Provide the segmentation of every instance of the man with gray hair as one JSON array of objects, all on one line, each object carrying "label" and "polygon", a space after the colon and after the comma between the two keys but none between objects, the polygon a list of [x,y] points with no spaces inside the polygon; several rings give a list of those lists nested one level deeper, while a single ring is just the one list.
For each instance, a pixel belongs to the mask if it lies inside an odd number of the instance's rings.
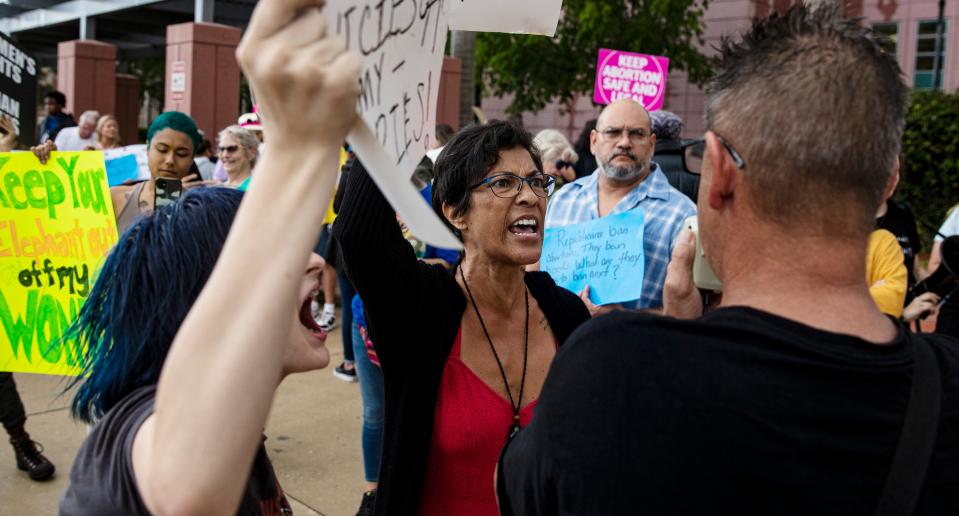
[{"label": "man with gray hair", "polygon": [[96,143],[96,127],[100,116],[99,112],[93,110],[89,110],[82,113],[78,121],[78,126],[62,129],[57,135],[55,142],[57,151],[78,151],[95,149]]},{"label": "man with gray hair", "polygon": [[[723,306],[691,321],[623,311],[585,324],[562,347],[550,368],[531,424],[508,443],[499,466],[498,485],[502,514],[807,514],[864,515],[959,514],[959,341],[940,335],[911,335],[903,324],[879,312],[864,281],[866,242],[902,139],[907,90],[894,57],[885,54],[858,21],[842,19],[838,8],[823,7],[810,12],[800,7],[758,22],[740,41],[723,41],[716,75],[707,86],[707,118],[698,219],[704,255],[724,285]],[[693,319],[703,308],[691,277],[695,248],[693,235],[685,230],[670,263],[665,292],[665,313]]]},{"label": "man with gray hair", "polygon": [[[548,206],[545,222],[545,229],[556,228],[635,210],[643,212],[643,247],[645,263],[643,278],[637,278],[636,283],[641,283],[641,296],[621,304],[622,308],[637,309],[657,308],[662,306],[662,292],[668,262],[684,220],[696,213],[696,207],[692,202],[669,184],[659,167],[652,159],[656,143],[650,115],[641,104],[632,99],[623,99],[614,102],[604,108],[590,137],[591,149],[599,165],[596,171],[565,186],[554,194]],[[588,286],[580,295],[592,312],[608,311],[612,306],[600,308],[592,304]]]}]

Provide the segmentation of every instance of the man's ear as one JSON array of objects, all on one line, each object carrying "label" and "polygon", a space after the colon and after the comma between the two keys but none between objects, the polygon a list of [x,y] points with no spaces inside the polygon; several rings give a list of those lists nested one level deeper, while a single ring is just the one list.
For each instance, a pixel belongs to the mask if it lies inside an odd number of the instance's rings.
[{"label": "man's ear", "polygon": [[444,216],[461,234],[467,229],[467,225],[462,215],[460,216],[454,216],[453,214],[455,210],[454,206],[448,203],[444,203],[442,208]]},{"label": "man's ear", "polygon": [[592,129],[590,133],[590,151],[595,157],[597,151],[596,146],[597,141],[599,134],[596,129]]},{"label": "man's ear", "polygon": [[733,195],[737,182],[738,168],[726,149],[714,132],[707,131],[705,136],[706,144],[705,154],[708,158],[710,171],[709,188],[707,195],[707,200],[710,207],[717,210],[721,208],[727,199]]}]

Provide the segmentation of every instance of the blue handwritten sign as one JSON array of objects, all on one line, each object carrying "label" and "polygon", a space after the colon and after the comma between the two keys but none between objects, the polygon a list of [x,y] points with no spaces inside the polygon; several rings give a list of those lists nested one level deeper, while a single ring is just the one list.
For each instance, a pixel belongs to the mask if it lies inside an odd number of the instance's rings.
[{"label": "blue handwritten sign", "polygon": [[126,180],[133,180],[137,178],[138,174],[138,163],[135,154],[127,154],[120,157],[106,160],[105,163],[108,183],[111,187],[123,184]]},{"label": "blue handwritten sign", "polygon": [[643,245],[644,219],[642,210],[633,210],[587,222],[546,230],[540,264],[542,269],[550,274],[557,284],[575,293],[579,292],[589,285],[591,302],[599,305],[631,301],[641,298],[645,265]]}]

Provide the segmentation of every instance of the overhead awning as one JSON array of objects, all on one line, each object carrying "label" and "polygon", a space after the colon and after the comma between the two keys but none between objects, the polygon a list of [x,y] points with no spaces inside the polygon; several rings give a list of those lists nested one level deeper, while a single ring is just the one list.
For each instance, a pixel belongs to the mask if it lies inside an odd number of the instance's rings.
[{"label": "overhead awning", "polygon": [[[116,45],[119,60],[164,56],[167,25],[196,21],[199,11],[201,19],[244,29],[256,4],[255,0],[76,0],[65,1],[45,0],[0,0],[0,31],[8,34],[44,64],[54,64],[58,42],[80,39],[81,24],[86,24],[88,38]],[[212,20],[209,16],[211,5],[212,3]]]}]

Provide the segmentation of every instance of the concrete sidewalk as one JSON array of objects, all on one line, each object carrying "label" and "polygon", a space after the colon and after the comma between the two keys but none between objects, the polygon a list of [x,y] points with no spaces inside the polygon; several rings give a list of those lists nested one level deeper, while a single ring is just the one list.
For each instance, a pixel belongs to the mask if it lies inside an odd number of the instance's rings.
[{"label": "concrete sidewalk", "polygon": [[[361,417],[362,411],[358,384],[349,384],[335,378],[331,370],[342,361],[341,330],[338,326],[326,341],[332,357],[330,366],[324,370],[291,376],[280,386],[267,428],[267,448],[280,481],[297,515],[354,515],[366,485],[363,478],[360,444]],[[0,445],[0,516],[56,515],[59,498],[68,485],[68,477],[74,456],[86,433],[86,427],[73,421],[67,413],[71,395],[59,396],[65,384],[64,378],[15,373],[15,381],[28,413],[27,429],[33,439],[43,444],[46,456],[58,467],[55,477],[48,482],[34,482],[16,468],[13,452],[4,433]]]}]

